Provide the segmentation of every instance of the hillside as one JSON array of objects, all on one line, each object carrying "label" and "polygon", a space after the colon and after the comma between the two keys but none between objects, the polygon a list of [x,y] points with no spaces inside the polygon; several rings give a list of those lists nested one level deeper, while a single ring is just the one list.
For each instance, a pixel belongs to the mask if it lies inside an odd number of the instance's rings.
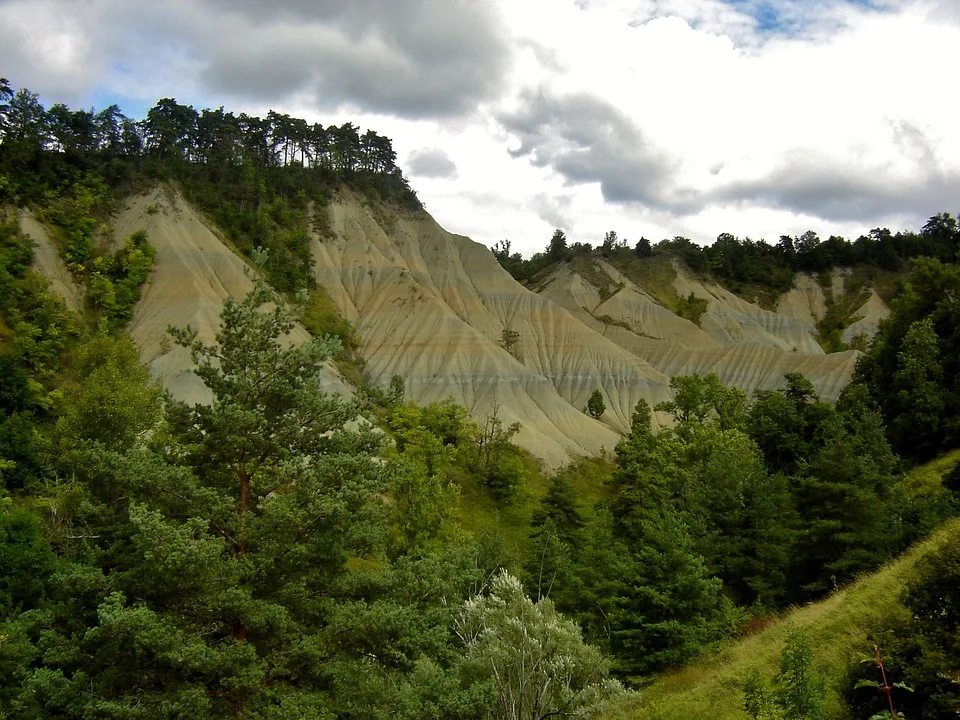
[{"label": "hillside", "polygon": [[823,291],[806,276],[799,276],[796,287],[783,297],[776,313],[748,302],[716,284],[700,280],[675,263],[671,290],[680,298],[692,296],[705,302],[698,322],[679,316],[637,283],[609,263],[591,259],[587,272],[568,262],[560,265],[539,281],[540,294],[567,309],[581,321],[668,376],[716,373],[723,382],[750,393],[757,388],[768,389],[779,387],[785,372],[801,372],[811,379],[823,398],[834,400],[851,376],[857,353],[850,351],[826,355],[816,340],[816,321],[822,318],[825,307]]},{"label": "hillside", "polygon": [[[328,230],[311,230],[310,245],[317,280],[343,316],[357,327],[367,383],[384,388],[395,373],[405,378],[408,398],[423,404],[452,397],[481,421],[496,410],[504,423],[521,423],[518,443],[554,467],[577,455],[595,455],[615,445],[640,398],[653,405],[671,397],[670,380],[673,375],[716,372],[723,381],[745,390],[778,387],[784,372],[804,372],[825,398],[834,399],[850,376],[856,353],[823,354],[801,313],[808,309],[791,294],[782,313],[765,310],[679,270],[675,282],[677,292],[705,298],[707,307],[698,325],[671,312],[638,285],[606,264],[599,265],[619,289],[601,301],[598,289],[568,266],[559,267],[535,294],[510,277],[486,247],[442,229],[427,213],[370,203],[349,190],[342,190],[325,209]],[[175,396],[193,401],[207,398],[183,348],[172,348],[166,338],[166,327],[192,325],[203,339],[213,339],[220,305],[228,295],[243,296],[251,285],[247,265],[224,241],[221,233],[177,192],[157,189],[129,199],[111,223],[116,240],[144,229],[156,251],[155,267],[129,327],[144,360]],[[74,307],[78,296],[42,227],[26,213],[21,227],[39,240],[37,268]],[[598,422],[583,412],[589,394],[600,388],[607,410]],[[325,387],[333,392],[351,392],[332,366]],[[307,336],[299,327],[290,338],[294,343]],[[507,351],[504,331],[517,334]],[[815,314],[818,300],[813,294],[807,305]]]},{"label": "hillside", "polygon": [[[687,720],[691,718],[710,718],[714,720],[745,720],[749,717],[743,709],[742,681],[755,668],[766,676],[774,676],[784,643],[791,632],[802,631],[808,635],[815,650],[815,663],[832,680],[843,678],[847,667],[871,651],[870,632],[877,628],[887,626],[903,612],[899,596],[919,560],[950,544],[960,543],[960,521],[953,520],[938,532],[916,545],[895,561],[821,601],[793,610],[755,634],[719,650],[703,661],[657,678],[643,692],[643,701],[638,712],[622,717]],[[836,687],[828,687],[827,716],[836,717],[840,711]]]},{"label": "hillside", "polygon": [[[927,697],[953,716],[960,550],[954,523],[960,499],[959,326],[960,232],[949,213],[934,217],[918,234],[877,230],[857,239],[782,236],[776,246],[723,234],[709,247],[681,237],[630,247],[611,230],[597,249],[555,232],[546,251],[525,261],[504,242],[490,249],[443,229],[427,214],[400,169],[389,139],[349,123],[328,127],[272,112],[264,118],[185,106],[165,97],[140,122],[106,111],[44,110],[35,94],[11,91],[0,77],[0,561],[0,716],[8,717],[333,718],[499,718],[623,714],[644,687],[644,717],[738,717],[743,674],[755,668],[773,693],[757,701],[757,717],[813,716],[784,694],[795,676],[770,677],[791,627],[802,627],[819,652],[833,690],[846,686],[845,665],[877,621],[904,618],[882,641],[893,672],[919,690],[908,716],[940,720]],[[34,114],[32,125],[4,124],[24,109]],[[923,537],[928,542],[897,563],[897,556]],[[904,469],[940,456],[916,475]],[[814,681],[804,697],[824,695]]]}]

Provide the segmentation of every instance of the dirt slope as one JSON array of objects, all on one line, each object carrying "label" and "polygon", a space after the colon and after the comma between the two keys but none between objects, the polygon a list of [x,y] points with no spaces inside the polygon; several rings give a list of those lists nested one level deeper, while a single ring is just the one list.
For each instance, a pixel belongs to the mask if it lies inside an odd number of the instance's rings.
[{"label": "dirt slope", "polygon": [[700,326],[677,316],[612,267],[602,262],[598,266],[610,276],[619,289],[604,301],[593,286],[567,265],[561,266],[542,282],[542,295],[563,306],[596,331],[668,376],[715,372],[722,380],[749,393],[758,388],[770,389],[780,386],[784,372],[801,372],[810,378],[825,399],[835,399],[850,378],[857,354],[849,352],[826,355],[816,342],[812,308],[817,308],[816,293],[802,287],[790,300],[791,312],[771,312],[747,302],[718,286],[705,284],[679,268],[674,286],[680,296],[694,295],[707,301],[707,310],[700,319]]},{"label": "dirt slope", "polygon": [[48,280],[52,292],[62,297],[69,309],[78,312],[83,308],[83,291],[77,285],[59,254],[58,249],[45,228],[29,210],[24,209],[19,212],[19,222],[21,230],[35,241],[33,266],[36,271]]},{"label": "dirt slope", "polygon": [[[212,342],[219,327],[219,315],[223,302],[229,296],[241,298],[253,287],[245,263],[224,244],[180,195],[169,191],[155,191],[129,199],[126,207],[113,222],[115,239],[123,238],[139,230],[146,230],[150,243],[156,250],[155,269],[147,283],[128,329],[141,350],[141,358],[176,397],[188,402],[208,402],[211,394],[193,372],[193,365],[186,350],[170,343],[167,327],[191,325],[201,340]],[[349,389],[332,369],[325,379],[326,391],[349,393]],[[290,342],[302,342],[310,336],[304,329],[297,327],[290,336]]]},{"label": "dirt slope", "polygon": [[[409,396],[421,403],[452,397],[467,407],[478,420],[490,415],[495,404],[505,422],[521,422],[519,442],[553,465],[572,454],[594,454],[614,446],[637,401],[642,398],[654,404],[669,397],[668,378],[644,361],[594,332],[556,304],[523,288],[505,272],[486,247],[447,232],[424,213],[383,216],[347,193],[328,208],[334,237],[313,240],[318,279],[345,315],[358,327],[370,382],[385,386],[394,373],[405,377]],[[600,387],[608,407],[601,424],[581,412],[591,392]],[[504,328],[520,334],[512,355],[500,345]]]},{"label": "dirt slope", "polygon": [[[675,315],[610,266],[604,266],[619,290],[602,302],[598,290],[568,267],[559,267],[539,295],[515,282],[484,246],[445,231],[426,213],[407,213],[369,205],[347,191],[326,208],[332,232],[312,237],[317,279],[359,333],[368,381],[384,388],[395,373],[405,378],[408,397],[423,404],[451,397],[481,422],[496,409],[504,423],[522,423],[518,442],[554,467],[574,456],[613,448],[640,398],[653,405],[670,397],[669,377],[680,374],[716,372],[724,381],[747,390],[778,386],[785,371],[805,372],[826,398],[835,398],[851,373],[856,353],[824,355],[814,339],[811,320],[818,310],[814,289],[796,302],[794,312],[770,313],[680,272],[676,291],[705,298],[709,304],[699,326]],[[158,190],[130,199],[112,223],[115,241],[144,229],[157,252],[155,268],[129,327],[144,360],[175,396],[191,402],[209,400],[209,393],[193,372],[188,354],[168,341],[167,326],[193,326],[204,341],[213,341],[224,299],[244,296],[252,284],[246,265],[175,191]],[[71,292],[50,241],[38,254],[38,266],[66,295]],[[608,409],[598,422],[582,412],[590,393],[600,388]],[[333,368],[324,382],[329,392],[351,392]],[[41,244],[47,234],[27,215],[22,221]],[[502,344],[505,329],[520,338],[509,352]],[[309,336],[298,327],[287,340],[300,343]]]},{"label": "dirt slope", "polygon": [[[793,288],[778,300],[777,313],[795,318],[813,327],[823,318],[827,310],[827,297],[823,289],[812,275],[798,274]],[[845,329],[842,334],[843,341],[849,344],[862,335],[870,338],[877,333],[880,321],[889,316],[890,310],[876,292],[871,289],[869,296],[865,303],[855,311],[854,316],[858,318]],[[833,296],[838,297],[843,294],[848,273],[838,269],[832,273],[832,283],[830,291]]]},{"label": "dirt slope", "polygon": [[869,338],[876,334],[881,321],[890,315],[890,310],[876,292],[871,290],[869,298],[855,313],[860,319],[854,322],[843,331],[842,338],[844,342],[849,343],[859,336],[864,335]]},{"label": "dirt slope", "polygon": [[806,274],[798,274],[795,279],[793,287],[779,298],[776,310],[778,314],[796,319],[813,329],[817,322],[824,317],[826,310],[826,299],[823,289],[814,277]]}]

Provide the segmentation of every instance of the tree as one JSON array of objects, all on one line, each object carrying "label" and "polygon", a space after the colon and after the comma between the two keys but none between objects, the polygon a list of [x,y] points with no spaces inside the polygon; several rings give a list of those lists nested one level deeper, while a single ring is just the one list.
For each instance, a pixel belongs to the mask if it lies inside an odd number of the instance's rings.
[{"label": "tree", "polygon": [[586,409],[589,415],[594,418],[598,418],[604,413],[606,408],[602,393],[600,389],[595,389],[588,399]]},{"label": "tree", "polygon": [[551,260],[556,261],[566,259],[567,255],[567,242],[565,234],[561,229],[555,229],[548,246],[547,253]]},{"label": "tree", "polygon": [[[240,302],[228,297],[222,312],[223,324],[213,347],[202,343],[192,329],[170,329],[177,343],[189,349],[199,376],[215,395],[213,406],[178,407],[178,430],[192,447],[199,468],[237,494],[239,517],[252,510],[259,495],[277,469],[294,458],[321,455],[337,450],[341,442],[360,442],[356,449],[372,450],[378,444],[372,435],[357,435],[342,432],[342,426],[356,415],[356,407],[320,392],[318,380],[323,361],[340,348],[334,339],[314,339],[296,347],[281,348],[278,340],[293,329],[297,314],[259,279],[248,296]],[[268,303],[276,303],[273,310],[262,313],[259,309]]]},{"label": "tree", "polygon": [[747,418],[747,429],[750,436],[757,444],[771,473],[795,474],[802,462],[811,458],[822,443],[822,428],[834,411],[827,403],[820,401],[813,384],[800,373],[785,373],[785,387],[775,391],[757,390]]},{"label": "tree", "polygon": [[480,476],[485,485],[501,500],[509,500],[521,485],[523,481],[525,470],[519,450],[510,440],[521,430],[521,424],[517,421],[505,427],[499,416],[499,405],[494,403],[491,414],[477,430],[474,440],[474,446],[469,459],[469,464]]},{"label": "tree", "polygon": [[8,80],[4,77],[0,77],[0,141],[1,143],[6,133],[7,123],[7,119],[9,112],[9,102],[13,97],[14,94]]},{"label": "tree", "polygon": [[[644,510],[615,518],[614,535],[623,542],[626,552],[619,564],[615,585],[607,590],[612,593],[608,616],[610,647],[618,672],[628,675],[644,674],[684,664],[707,645],[723,636],[731,609],[731,602],[724,596],[722,582],[710,574],[701,556],[696,553],[691,536],[681,515],[670,507],[660,510]],[[603,552],[618,552],[617,544],[608,546]]]},{"label": "tree", "polygon": [[517,346],[521,337],[518,332],[506,326],[502,332],[500,345],[511,355],[517,360],[522,361],[522,356]]},{"label": "tree", "polygon": [[[905,612],[895,618],[890,618],[886,628],[878,638],[885,668],[885,684],[892,687],[899,718],[915,720],[945,720],[955,717],[960,704],[960,546],[955,523],[941,531],[945,534],[938,546],[932,547],[917,562],[900,597]],[[889,706],[887,697],[877,692],[877,672],[871,668],[865,679],[866,663],[860,663],[860,667],[850,668],[850,680],[860,679],[848,692],[846,698],[857,717],[875,717]]]},{"label": "tree", "polygon": [[960,265],[943,263],[935,259],[921,257],[915,260],[912,270],[892,302],[892,314],[882,325],[866,354],[858,360],[853,381],[867,388],[872,399],[881,410],[894,449],[901,455],[920,461],[930,459],[938,452],[954,447],[960,437],[960,414],[957,401],[960,393],[960,338],[955,330],[960,322],[960,305],[955,301],[960,289]]},{"label": "tree", "polygon": [[756,670],[748,677],[744,685],[745,702],[744,707],[754,720],[819,720],[823,717],[823,704],[825,689],[825,681],[821,673],[813,666],[813,651],[809,638],[802,633],[796,632],[789,636],[781,655],[779,672],[774,679],[772,688],[768,688]]},{"label": "tree", "polygon": [[113,338],[105,334],[99,334],[82,346],[77,354],[78,366],[78,382],[65,387],[63,405],[56,426],[56,431],[62,450],[74,446],[81,440],[98,442],[111,449],[124,450],[132,448],[157,422],[162,405],[162,390],[157,382],[151,382],[149,371],[140,363],[137,348],[129,337]]},{"label": "tree", "polygon": [[[719,518],[711,518],[706,487],[723,471],[705,472],[714,453],[690,442],[696,433],[651,432],[649,404],[641,401],[635,410],[630,432],[617,445],[618,467],[611,480],[618,490],[610,506],[611,529],[605,538],[602,525],[595,525],[583,555],[587,558],[580,571],[586,582],[598,585],[584,593],[603,614],[605,631],[619,671],[631,674],[644,673],[685,662],[705,645],[721,636],[731,608],[720,581],[704,559],[704,547],[720,535]],[[758,521],[725,519],[754,530],[743,541],[752,541],[765,534]],[[730,488],[735,501],[723,504],[722,514],[751,496],[750,491],[737,495],[738,488]],[[723,484],[729,485],[739,479],[743,457],[734,452],[735,475]],[[716,434],[720,430],[712,426],[699,430]],[[709,549],[717,567],[717,549]],[[723,446],[721,442],[711,444],[713,451]],[[597,571],[614,577],[598,578]]]},{"label": "tree", "polygon": [[836,584],[875,567],[890,557],[899,537],[899,524],[892,492],[897,460],[886,440],[882,421],[877,412],[859,407],[855,413],[837,413],[824,425],[824,445],[809,457],[794,480],[796,501],[801,523],[798,546],[803,551],[796,554],[799,583],[806,592],[817,594],[830,590]]},{"label": "tree", "polygon": [[199,115],[193,107],[181,105],[171,98],[164,98],[148,111],[144,124],[144,131],[147,142],[147,149],[162,158],[169,158],[179,160],[192,160],[191,153],[196,143],[196,132]]},{"label": "tree", "polygon": [[553,522],[557,535],[561,541],[576,549],[580,544],[580,535],[585,525],[584,518],[578,506],[578,497],[577,490],[562,470],[551,478],[550,484],[545,495],[541,501],[540,506],[531,517],[531,527],[536,529],[546,524],[548,520]]},{"label": "tree", "polygon": [[[373,457],[380,441],[370,433],[344,429],[344,422],[356,416],[352,406],[322,393],[317,382],[324,358],[337,346],[329,340],[309,342],[299,347],[283,347],[281,340],[293,326],[294,312],[259,280],[245,300],[225,303],[215,345],[205,345],[189,328],[174,333],[198,362],[198,373],[214,394],[211,406],[170,404],[167,427],[145,447],[109,449],[99,444],[76,449],[68,491],[76,500],[59,511],[71,529],[60,541],[81,547],[58,580],[57,592],[43,616],[23,631],[36,644],[41,634],[63,650],[20,668],[18,699],[38,709],[34,716],[197,717],[271,716],[328,717],[347,698],[363,698],[382,675],[403,674],[434,636],[420,632],[412,618],[427,609],[378,598],[377,585],[398,582],[347,567],[348,559],[381,558],[386,531],[386,509],[381,499],[398,469]],[[370,672],[369,627],[377,624],[378,671]]]},{"label": "tree", "polygon": [[897,369],[893,377],[893,387],[896,393],[896,404],[899,410],[890,427],[891,435],[898,446],[911,446],[915,455],[922,457],[929,457],[935,454],[943,441],[944,431],[943,424],[946,407],[943,384],[943,369],[940,357],[939,340],[931,318],[927,317],[912,324],[903,339],[897,358]]},{"label": "tree", "polygon": [[607,678],[607,667],[598,649],[584,643],[577,625],[562,617],[548,598],[535,603],[526,597],[520,581],[502,570],[492,581],[489,594],[476,596],[466,602],[456,621],[455,629],[466,650],[462,671],[469,680],[490,679],[496,694],[488,717],[498,720],[544,720],[551,717],[590,717],[617,701],[626,700],[627,694],[620,684]]},{"label": "tree", "polygon": [[653,409],[659,412],[669,412],[679,424],[693,423],[704,424],[708,418],[715,417],[723,429],[742,427],[745,421],[745,396],[742,391],[723,385],[715,373],[704,376],[696,375],[672,377],[670,385],[675,394],[674,400],[660,403]]}]

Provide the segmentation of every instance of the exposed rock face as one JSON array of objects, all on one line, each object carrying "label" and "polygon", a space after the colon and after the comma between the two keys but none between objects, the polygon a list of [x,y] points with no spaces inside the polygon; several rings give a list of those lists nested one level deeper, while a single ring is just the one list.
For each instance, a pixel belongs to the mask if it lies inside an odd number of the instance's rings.
[{"label": "exposed rock face", "polygon": [[[592,331],[558,305],[523,288],[502,269],[487,248],[464,237],[448,234],[426,214],[394,215],[386,228],[371,210],[348,195],[328,208],[335,238],[313,241],[318,279],[344,313],[358,327],[370,381],[385,386],[394,373],[405,378],[409,397],[424,403],[452,396],[481,420],[497,406],[504,422],[521,422],[519,442],[552,464],[564,461],[570,453],[595,454],[603,448],[612,449],[639,399],[655,404],[669,397],[669,379],[638,357]],[[600,387],[608,409],[600,423],[582,412],[590,393]],[[519,340],[509,353],[501,344],[504,329],[518,333]]]},{"label": "exposed rock face", "polygon": [[[777,313],[799,319],[812,327],[825,316],[827,308],[827,301],[823,289],[811,275],[799,274],[796,279],[794,287],[779,299]],[[890,310],[875,291],[871,289],[867,301],[853,314],[858,318],[843,331],[842,338],[845,343],[850,344],[860,335],[871,339],[878,330],[880,321],[889,316]],[[844,292],[844,287],[847,276],[843,271],[834,271],[830,291],[835,297]]]},{"label": "exposed rock face", "polygon": [[[614,447],[640,398],[652,405],[670,398],[669,377],[679,374],[716,372],[723,381],[747,390],[780,385],[784,371],[798,371],[807,374],[826,398],[835,398],[850,376],[856,353],[824,355],[814,339],[816,315],[822,313],[823,291],[802,281],[782,303],[783,312],[767,312],[720,289],[679,272],[676,291],[708,300],[700,326],[673,314],[610,266],[603,266],[620,289],[602,303],[598,290],[568,266],[559,267],[539,295],[515,282],[484,246],[443,230],[427,214],[373,209],[348,192],[327,208],[333,234],[311,239],[317,278],[341,311],[358,328],[368,381],[384,388],[395,373],[404,378],[408,397],[423,404],[451,397],[481,421],[496,409],[504,423],[521,422],[518,442],[555,467],[577,454],[594,454]],[[222,303],[228,296],[243,297],[253,285],[245,262],[229,249],[205,220],[174,192],[157,190],[131,199],[113,223],[116,241],[144,229],[157,252],[154,270],[128,329],[141,349],[141,357],[176,397],[192,402],[209,400],[209,392],[194,374],[188,353],[168,341],[167,326],[193,326],[203,341],[214,341]],[[39,243],[37,266],[65,296],[76,292],[41,226],[27,214],[20,221]],[[598,422],[583,412],[589,395],[599,387],[608,409]],[[325,382],[330,392],[352,391],[332,368]],[[287,340],[300,343],[309,336],[297,327]],[[504,330],[516,334],[516,343],[504,348]]]},{"label": "exposed rock face", "polygon": [[560,266],[544,284],[542,295],[565,307],[584,323],[668,376],[716,373],[724,383],[738,387],[749,393],[758,388],[771,389],[781,386],[784,372],[800,372],[810,378],[824,399],[834,400],[850,378],[857,355],[854,351],[826,355],[817,343],[814,310],[825,306],[821,290],[819,296],[804,285],[792,293],[787,303],[788,313],[771,312],[747,302],[718,286],[705,284],[679,269],[673,286],[682,297],[691,294],[707,301],[707,310],[700,319],[700,326],[674,314],[608,264],[600,262],[599,266],[620,288],[603,302],[596,289],[569,266]]},{"label": "exposed rock face", "polygon": [[[155,269],[143,290],[142,296],[128,329],[141,350],[141,358],[174,396],[187,402],[209,402],[211,393],[193,372],[193,364],[186,349],[173,344],[167,331],[169,326],[190,326],[196,330],[201,341],[212,343],[219,328],[219,314],[226,297],[243,298],[253,286],[246,264],[221,241],[199,215],[177,193],[156,191],[133,198],[114,221],[115,238],[119,240],[139,230],[146,230],[150,242],[156,251]],[[332,368],[326,379],[326,391],[348,393],[350,389]],[[296,327],[289,337],[289,342],[302,342],[310,337],[303,328]]]},{"label": "exposed rock face", "polygon": [[46,229],[28,210],[21,210],[19,216],[20,230],[35,240],[33,268],[48,280],[52,292],[63,298],[67,307],[71,310],[79,312],[82,308],[83,300],[83,292],[77,285],[61,257],[55,243],[50,237]]},{"label": "exposed rock face", "polygon": [[777,308],[777,313],[788,317],[795,318],[811,328],[815,328],[816,322],[823,318],[826,312],[826,299],[823,289],[813,276],[805,274],[797,274],[793,287],[779,298]]},{"label": "exposed rock face", "polygon": [[842,334],[843,342],[850,343],[860,336],[871,338],[878,332],[879,323],[890,315],[890,310],[875,291],[871,290],[868,300],[857,310],[856,315],[860,318],[847,327]]}]

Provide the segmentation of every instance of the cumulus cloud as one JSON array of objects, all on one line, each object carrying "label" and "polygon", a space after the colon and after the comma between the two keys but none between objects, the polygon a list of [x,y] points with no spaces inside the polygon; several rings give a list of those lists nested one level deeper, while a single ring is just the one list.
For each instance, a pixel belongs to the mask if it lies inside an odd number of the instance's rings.
[{"label": "cumulus cloud", "polygon": [[569,193],[539,193],[532,198],[532,205],[540,218],[553,227],[562,229],[574,225],[575,218],[571,217],[571,212],[575,196]]},{"label": "cumulus cloud", "polygon": [[[497,18],[489,4],[442,0],[397,0],[387,3],[364,0],[357,2],[313,2],[286,0],[277,8],[248,0],[238,4],[224,0],[207,0],[212,6],[220,6],[234,29],[211,47],[202,78],[209,89],[247,97],[286,96],[296,91],[312,93],[318,104],[329,107],[349,103],[371,112],[391,113],[409,117],[437,117],[465,112],[497,94],[509,59],[508,47],[498,28]],[[236,43],[236,36],[246,37],[248,42]]]},{"label": "cumulus cloud", "polygon": [[451,179],[457,177],[457,167],[448,154],[439,148],[421,148],[412,152],[405,166],[411,175],[428,178]]},{"label": "cumulus cloud", "polygon": [[357,110],[417,118],[452,116],[472,110],[478,103],[496,96],[509,65],[510,50],[492,6],[463,0],[319,1],[289,0],[269,4],[250,0],[197,0],[191,3],[132,4],[119,0],[9,0],[0,7],[0,41],[0,65],[22,70],[23,84],[56,91],[71,83],[87,90],[109,75],[118,75],[135,63],[135,73],[146,79],[175,63],[192,65],[184,84],[206,96],[233,97],[263,103],[276,103],[296,97],[309,100],[315,107],[329,109],[348,106]]},{"label": "cumulus cloud", "polygon": [[519,139],[520,145],[512,154],[518,157],[529,157],[536,166],[552,168],[572,184],[599,183],[605,199],[612,202],[637,202],[654,207],[681,209],[689,205],[692,198],[675,184],[671,159],[651,145],[640,128],[611,103],[584,92],[563,96],[540,92],[525,97],[519,108],[499,117],[505,128]]},{"label": "cumulus cloud", "polygon": [[938,212],[955,209],[960,185],[960,173],[941,171],[934,167],[912,176],[887,175],[881,170],[870,171],[847,164],[840,164],[830,161],[821,164],[814,156],[788,156],[781,165],[758,179],[734,182],[713,195],[712,200],[722,202],[732,201],[743,207],[769,207],[832,221],[858,221],[875,225],[890,217],[904,217],[916,224]]}]

